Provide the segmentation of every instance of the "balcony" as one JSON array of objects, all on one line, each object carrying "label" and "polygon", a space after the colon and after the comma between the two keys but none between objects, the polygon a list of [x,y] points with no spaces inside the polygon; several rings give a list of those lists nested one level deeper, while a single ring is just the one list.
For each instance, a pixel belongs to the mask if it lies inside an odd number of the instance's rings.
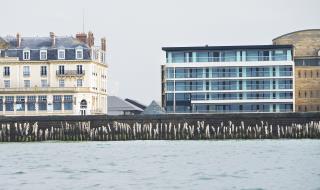
[{"label": "balcony", "polygon": [[56,73],[57,76],[60,77],[80,77],[85,75],[85,71],[84,70],[80,71],[76,70],[57,70]]},{"label": "balcony", "polygon": [[184,55],[182,56],[173,57],[169,58],[166,58],[166,63],[183,63],[202,62],[240,62],[259,61],[291,61],[291,57],[286,55],[258,56],[223,56],[213,57],[201,56],[189,57],[185,57]]},{"label": "balcony", "polygon": [[0,88],[0,90],[1,94],[12,93],[55,93],[60,92],[67,93],[71,93],[76,92],[74,93],[83,92],[91,92],[93,91],[89,88],[91,87],[32,87],[28,88]]}]

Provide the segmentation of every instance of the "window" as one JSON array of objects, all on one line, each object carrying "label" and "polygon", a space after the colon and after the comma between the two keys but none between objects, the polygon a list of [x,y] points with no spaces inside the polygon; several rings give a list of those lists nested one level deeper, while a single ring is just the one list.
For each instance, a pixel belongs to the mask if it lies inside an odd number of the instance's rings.
[{"label": "window", "polygon": [[10,80],[4,80],[4,87],[6,88],[10,88]]},{"label": "window", "polygon": [[41,87],[45,88],[48,87],[48,83],[47,80],[41,80]]},{"label": "window", "polygon": [[58,52],[58,59],[65,59],[65,50],[63,49],[59,49]]},{"label": "window", "polygon": [[64,65],[59,65],[59,74],[62,75],[64,74]]},{"label": "window", "polygon": [[47,50],[40,50],[40,60],[47,60]]},{"label": "window", "polygon": [[273,59],[274,61],[278,61],[287,60],[287,58],[286,51],[282,50],[275,50],[274,52],[273,50],[273,55],[274,55]]},{"label": "window", "polygon": [[35,111],[36,110],[35,106],[36,100],[36,96],[28,96],[27,99],[28,103],[27,101],[27,110],[30,111]]},{"label": "window", "polygon": [[76,59],[83,59],[83,49],[81,48],[77,48],[76,51]]},{"label": "window", "polygon": [[278,83],[278,89],[292,89],[292,80],[279,80]]},{"label": "window", "polygon": [[73,99],[72,95],[65,95],[64,98],[64,110],[72,110],[73,108]]},{"label": "window", "polygon": [[105,53],[101,52],[100,62],[103,63],[105,63]]},{"label": "window", "polygon": [[14,96],[6,96],[5,99],[5,110],[8,111],[14,111]]},{"label": "window", "polygon": [[208,62],[209,60],[209,52],[196,52],[197,60],[197,62]]},{"label": "window", "polygon": [[223,61],[228,62],[236,61],[236,51],[226,51],[224,52],[223,52],[222,56],[224,57],[222,57]]},{"label": "window", "polygon": [[23,50],[23,60],[30,60],[30,50]]},{"label": "window", "polygon": [[39,111],[43,111],[47,110],[47,96],[38,96],[38,107]]},{"label": "window", "polygon": [[65,87],[65,84],[63,79],[59,80],[59,87]]},{"label": "window", "polygon": [[0,96],[0,111],[3,111],[3,96]]},{"label": "window", "polygon": [[30,76],[30,67],[28,66],[23,66],[23,75],[24,77],[29,76]]},{"label": "window", "polygon": [[4,70],[3,75],[6,76],[10,76],[10,67],[4,67]]},{"label": "window", "polygon": [[62,96],[60,95],[54,95],[53,98],[53,110],[62,110]]},{"label": "window", "polygon": [[181,63],[185,62],[185,56],[184,52],[172,52],[172,63]]},{"label": "window", "polygon": [[41,66],[40,75],[43,76],[47,76],[47,66]]},{"label": "window", "polygon": [[247,50],[246,53],[246,60],[249,61],[258,61],[259,59],[259,52],[256,50]]},{"label": "window", "polygon": [[81,65],[77,65],[77,74],[83,74],[83,68],[82,70],[83,66]]},{"label": "window", "polygon": [[17,96],[16,99],[16,110],[19,111],[25,111],[25,96]]},{"label": "window", "polygon": [[30,80],[24,80],[24,87],[26,88],[30,88]]},{"label": "window", "polygon": [[77,79],[77,87],[82,87],[83,85],[83,80],[81,79]]}]

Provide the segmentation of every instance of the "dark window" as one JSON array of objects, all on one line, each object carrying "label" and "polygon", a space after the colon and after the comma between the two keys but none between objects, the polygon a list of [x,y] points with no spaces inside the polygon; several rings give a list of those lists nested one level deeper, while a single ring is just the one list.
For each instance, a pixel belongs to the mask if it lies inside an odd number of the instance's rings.
[{"label": "dark window", "polygon": [[62,96],[60,95],[54,95],[53,98],[53,110],[62,110]]},{"label": "dark window", "polygon": [[6,76],[10,76],[10,67],[4,67],[4,71],[3,75]]},{"label": "dark window", "polygon": [[5,110],[8,111],[14,111],[14,96],[6,96],[5,99]]},{"label": "dark window", "polygon": [[73,96],[71,95],[65,95],[64,98],[64,110],[72,110],[73,108]]},{"label": "dark window", "polygon": [[77,65],[77,74],[83,74],[83,66],[81,65]]},{"label": "dark window", "polygon": [[38,96],[38,102],[39,110],[42,111],[47,110],[47,96]]},{"label": "dark window", "polygon": [[64,74],[65,73],[64,70],[64,65],[59,65],[59,74]]},{"label": "dark window", "polygon": [[43,76],[47,76],[47,66],[41,66],[40,75]]}]

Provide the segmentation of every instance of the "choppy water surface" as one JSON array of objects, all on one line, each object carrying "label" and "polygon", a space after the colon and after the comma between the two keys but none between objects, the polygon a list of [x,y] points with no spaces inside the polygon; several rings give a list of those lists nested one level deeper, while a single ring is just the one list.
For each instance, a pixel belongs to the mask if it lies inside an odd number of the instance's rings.
[{"label": "choppy water surface", "polygon": [[0,143],[0,189],[75,189],[79,190],[90,189],[316,189],[320,190],[320,140],[231,140],[229,141],[137,141],[115,142],[78,142],[74,143],[56,142],[32,143]]}]

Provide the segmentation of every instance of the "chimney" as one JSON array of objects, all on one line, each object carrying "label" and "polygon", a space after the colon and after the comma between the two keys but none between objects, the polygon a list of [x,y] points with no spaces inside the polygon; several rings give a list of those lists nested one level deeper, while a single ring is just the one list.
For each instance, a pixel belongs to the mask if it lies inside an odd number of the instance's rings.
[{"label": "chimney", "polygon": [[54,32],[50,32],[50,36],[52,44],[52,47],[55,47],[56,45],[56,38]]},{"label": "chimney", "polygon": [[84,33],[77,33],[76,35],[76,39],[84,43],[87,43],[87,35]]},{"label": "chimney", "polygon": [[17,33],[16,38],[16,46],[19,48],[21,45],[21,38],[20,33]]},{"label": "chimney", "polygon": [[106,38],[101,38],[101,49],[102,51],[106,51]]},{"label": "chimney", "polygon": [[92,32],[90,31],[88,32],[88,36],[87,43],[89,47],[95,46],[94,45],[94,36]]}]

